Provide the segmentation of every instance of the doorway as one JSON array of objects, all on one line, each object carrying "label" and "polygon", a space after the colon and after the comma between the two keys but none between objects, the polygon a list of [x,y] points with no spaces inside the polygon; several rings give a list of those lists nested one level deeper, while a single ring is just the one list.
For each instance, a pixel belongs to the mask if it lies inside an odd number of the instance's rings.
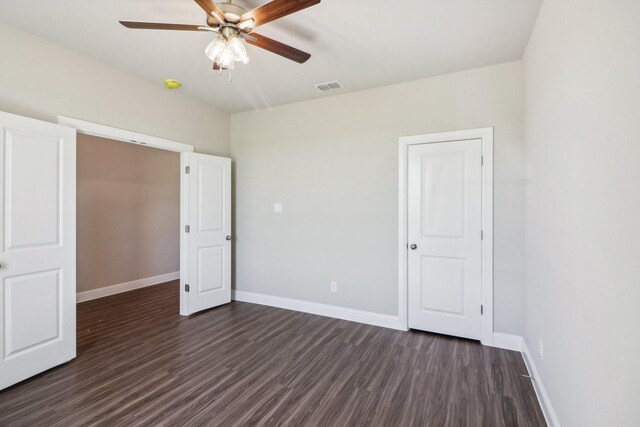
[{"label": "doorway", "polygon": [[493,197],[493,128],[479,129],[400,138],[400,208],[399,271],[400,318],[408,328],[479,340],[487,346],[493,343],[492,231],[493,227],[492,201]]},{"label": "doorway", "polygon": [[180,154],[175,152],[79,133],[76,138],[77,143],[76,182],[76,216],[77,272],[76,276],[77,302],[82,302],[140,288],[178,280],[180,276]]},{"label": "doorway", "polygon": [[[77,134],[96,137],[159,148],[179,153],[180,161],[171,166],[179,176],[179,198],[172,202],[179,210],[179,241],[180,315],[186,315],[231,302],[231,159],[196,153],[192,146],[106,126],[60,116],[57,125],[0,111],[0,136],[1,194],[5,208],[0,214],[4,227],[0,235],[4,243],[0,256],[0,276],[3,288],[0,292],[0,352],[5,356],[0,362],[0,390],[76,357],[76,212]],[[88,227],[84,251],[92,245],[91,234],[100,234],[101,220]],[[124,258],[106,261],[111,270],[123,268]],[[134,197],[145,197],[146,191],[132,191],[128,205],[135,205]],[[147,224],[138,221],[129,231],[132,235]],[[99,186],[82,197],[101,197]],[[142,169],[141,160],[128,167]],[[92,160],[98,168],[101,158]],[[119,171],[122,175],[132,171]]]},{"label": "doorway", "polygon": [[179,243],[180,315],[187,315],[230,302],[231,296],[231,159],[196,153],[193,146],[165,139],[111,127],[59,115],[58,123],[76,129],[77,133],[87,135],[179,153],[180,159],[178,172],[180,177],[179,222]]}]

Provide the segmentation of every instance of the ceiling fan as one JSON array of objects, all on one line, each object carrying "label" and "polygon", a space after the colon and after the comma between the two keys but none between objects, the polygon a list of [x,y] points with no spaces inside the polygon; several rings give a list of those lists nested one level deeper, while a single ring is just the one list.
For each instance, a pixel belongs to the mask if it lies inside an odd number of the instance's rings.
[{"label": "ceiling fan", "polygon": [[207,14],[206,25],[179,24],[125,21],[119,21],[123,26],[133,29],[145,29],[191,31],[203,31],[217,33],[218,37],[209,44],[205,50],[205,54],[213,61],[213,69],[218,70],[233,69],[237,61],[248,62],[248,58],[243,41],[255,46],[269,51],[299,63],[305,63],[312,55],[299,50],[252,31],[257,27],[320,3],[322,0],[274,0],[264,5],[249,11],[229,1],[217,4],[212,0],[194,0]]}]

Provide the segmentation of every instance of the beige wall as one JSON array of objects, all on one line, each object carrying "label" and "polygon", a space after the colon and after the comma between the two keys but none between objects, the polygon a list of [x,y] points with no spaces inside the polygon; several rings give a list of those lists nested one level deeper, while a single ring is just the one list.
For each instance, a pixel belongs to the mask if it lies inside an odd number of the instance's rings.
[{"label": "beige wall", "polygon": [[[640,145],[637,140],[640,132],[640,1],[579,0],[544,1],[525,56],[526,180],[525,195],[525,338],[561,426],[637,426],[640,418],[640,333],[640,166]],[[538,354],[540,341],[543,345],[543,355]]]},{"label": "beige wall", "polygon": [[229,115],[206,105],[183,96],[180,92],[166,90],[161,81],[154,84],[90,58],[0,22],[0,110],[47,121],[56,122],[59,114],[194,145],[197,152],[225,156],[229,155]]},{"label": "beige wall", "polygon": [[176,153],[97,137],[78,134],[77,141],[77,288],[78,292],[179,271],[179,237],[180,155]]},{"label": "beige wall", "polygon": [[[398,138],[402,136],[472,128],[495,126],[495,321],[497,331],[521,334],[522,284],[522,119],[523,87],[521,62],[514,62],[490,67],[263,110],[232,115],[232,153],[235,163],[235,197],[236,251],[235,287],[240,290],[335,305],[393,315],[398,313],[398,256],[397,252],[398,204]],[[273,213],[273,202],[283,202],[285,211],[280,214]],[[339,293],[330,293],[331,280],[339,281]]]},{"label": "beige wall", "polygon": [[[543,4],[525,55],[526,184],[525,189],[525,283],[524,338],[532,354],[540,376],[562,426],[638,426],[640,421],[640,267],[640,120],[640,3],[636,0],[547,0]],[[543,356],[538,353],[540,340],[543,344]]]}]

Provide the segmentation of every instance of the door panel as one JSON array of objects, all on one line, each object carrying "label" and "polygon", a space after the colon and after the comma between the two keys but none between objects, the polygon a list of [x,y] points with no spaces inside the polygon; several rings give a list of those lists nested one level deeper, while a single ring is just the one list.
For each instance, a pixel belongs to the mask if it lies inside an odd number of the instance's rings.
[{"label": "door panel", "polygon": [[0,190],[3,206],[0,210],[0,238],[2,242],[0,256],[0,376],[0,389],[8,386],[69,360],[75,357],[75,154],[75,131],[69,128],[0,112]]},{"label": "door panel", "polygon": [[[423,256],[421,260],[422,262],[421,277],[421,293],[422,311],[437,311],[460,315],[464,313],[464,260],[452,258],[443,258]],[[446,288],[446,292],[441,291]]]},{"label": "door panel", "polygon": [[[10,277],[5,280],[6,309],[5,320],[5,329],[6,335],[5,358],[14,357],[21,353],[52,342],[61,338],[62,322],[60,300],[62,290],[59,270]],[[34,308],[37,309],[38,316],[33,316]]]},{"label": "door panel", "polygon": [[464,153],[454,152],[422,156],[422,181],[423,185],[422,206],[422,236],[457,237],[462,237],[464,232]]},{"label": "door panel", "polygon": [[222,289],[224,286],[224,266],[225,262],[224,257],[224,246],[214,246],[212,247],[206,247],[198,248],[198,292],[202,294],[203,293],[215,290]]},{"label": "door panel", "polygon": [[5,234],[6,250],[23,247],[59,244],[60,219],[58,214],[61,206],[60,198],[62,194],[58,177],[61,166],[60,152],[62,141],[55,137],[40,135],[8,128],[5,131],[5,190]]},{"label": "door panel", "polygon": [[224,208],[225,182],[224,177],[225,169],[219,165],[211,165],[206,162],[198,162],[197,176],[199,192],[198,197],[198,231],[222,231],[225,227],[225,221]]},{"label": "door panel", "polygon": [[408,235],[409,243],[415,245],[415,249],[410,249],[408,258],[409,302],[409,327],[417,329],[476,339],[481,337],[481,140],[470,140],[416,145],[409,146],[408,163]]},{"label": "door panel", "polygon": [[183,169],[190,172],[183,175],[183,183],[182,214],[184,225],[189,231],[184,234],[181,256],[181,314],[186,315],[231,302],[231,241],[226,238],[231,235],[231,163],[230,159],[194,153],[183,153],[182,158]]}]

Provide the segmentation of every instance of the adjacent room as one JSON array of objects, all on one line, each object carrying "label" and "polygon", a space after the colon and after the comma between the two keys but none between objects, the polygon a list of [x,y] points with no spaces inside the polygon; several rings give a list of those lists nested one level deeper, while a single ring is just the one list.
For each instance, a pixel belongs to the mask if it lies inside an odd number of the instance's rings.
[{"label": "adjacent room", "polygon": [[634,427],[640,418],[640,340],[634,331],[640,320],[640,146],[633,136],[640,128],[640,2],[633,0],[408,0],[403,2],[319,0],[174,0],[106,1],[52,0],[38,4],[0,0],[0,415],[0,426],[469,426]]},{"label": "adjacent room", "polygon": [[180,157],[178,153],[155,148],[77,133],[76,138],[76,278],[77,302],[83,302],[139,288],[179,279],[180,243]]}]

